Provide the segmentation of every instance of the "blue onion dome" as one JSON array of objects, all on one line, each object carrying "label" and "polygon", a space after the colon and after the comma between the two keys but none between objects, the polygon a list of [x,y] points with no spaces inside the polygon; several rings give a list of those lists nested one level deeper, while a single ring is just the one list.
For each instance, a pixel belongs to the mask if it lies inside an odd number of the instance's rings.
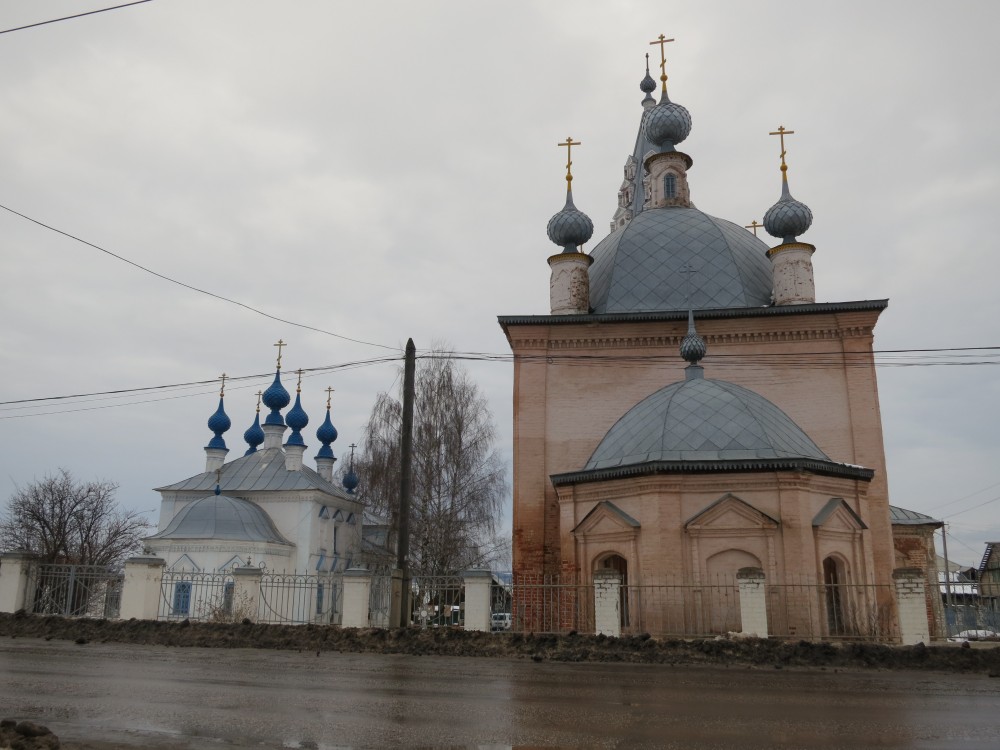
[{"label": "blue onion dome", "polygon": [[259,411],[255,416],[253,425],[244,432],[244,439],[249,447],[244,455],[250,455],[256,452],[258,446],[264,442],[265,436],[260,424]]},{"label": "blue onion dome", "polygon": [[222,434],[231,428],[231,421],[224,409],[224,398],[220,396],[218,408],[215,412],[209,419],[207,423],[208,428],[215,434],[206,447],[212,449],[220,449],[227,450]]},{"label": "blue onion dome", "polygon": [[353,494],[359,484],[359,478],[352,466],[342,479],[342,485],[349,494]]},{"label": "blue onion dome", "polygon": [[335,458],[331,448],[330,444],[336,440],[338,436],[338,432],[332,423],[330,415],[330,410],[328,406],[327,410],[325,420],[317,430],[316,435],[323,445],[315,458]]},{"label": "blue onion dome", "polygon": [[644,120],[646,138],[662,152],[668,152],[675,151],[677,145],[687,138],[690,133],[692,125],[691,115],[685,107],[670,101],[665,90],[658,105],[649,110]]},{"label": "blue onion dome", "polygon": [[293,429],[285,445],[305,445],[300,431],[307,426],[309,420],[307,415],[301,405],[300,397],[300,393],[297,392],[294,405],[286,416],[286,424]]},{"label": "blue onion dome", "polygon": [[276,371],[274,381],[263,394],[263,403],[271,410],[265,420],[265,424],[274,424],[284,426],[285,423],[279,411],[290,403],[290,395],[280,382],[280,369]]},{"label": "blue onion dome", "polygon": [[576,208],[573,202],[571,189],[568,189],[566,203],[563,209],[550,218],[547,227],[547,235],[550,240],[563,248],[563,253],[574,253],[579,252],[579,246],[589,241],[593,234],[594,227],[592,221],[587,215]]},{"label": "blue onion dome", "polygon": [[783,171],[782,191],[781,198],[764,215],[763,223],[767,232],[774,237],[781,239],[783,243],[792,243],[797,241],[797,236],[804,233],[811,225],[813,219],[813,215],[809,207],[793,198],[790,193],[786,176]]}]

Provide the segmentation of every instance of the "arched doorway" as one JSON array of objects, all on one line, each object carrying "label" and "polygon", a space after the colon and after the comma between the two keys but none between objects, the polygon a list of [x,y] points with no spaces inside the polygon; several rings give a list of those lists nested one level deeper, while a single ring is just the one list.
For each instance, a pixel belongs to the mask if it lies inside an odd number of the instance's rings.
[{"label": "arched doorway", "polygon": [[849,624],[847,618],[845,588],[847,582],[846,569],[844,562],[830,555],[823,560],[823,575],[828,632],[829,635],[845,635],[849,633]]},{"label": "arched doorway", "polygon": [[629,626],[630,620],[628,601],[629,596],[628,581],[628,566],[627,561],[623,556],[616,554],[610,554],[598,560],[595,566],[595,570],[612,570],[616,572],[621,576],[620,598],[620,624],[623,629]]},{"label": "arched doorway", "polygon": [[696,609],[694,622],[699,630],[710,633],[740,632],[742,628],[740,604],[736,574],[742,568],[750,567],[763,568],[760,559],[753,554],[742,549],[732,548],[713,554],[705,562],[705,572]]}]

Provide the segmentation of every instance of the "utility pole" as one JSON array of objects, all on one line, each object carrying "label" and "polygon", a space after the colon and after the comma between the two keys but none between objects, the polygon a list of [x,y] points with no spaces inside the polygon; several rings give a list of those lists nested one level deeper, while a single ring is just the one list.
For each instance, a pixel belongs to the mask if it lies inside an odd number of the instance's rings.
[{"label": "utility pole", "polygon": [[945,580],[946,602],[947,607],[952,609],[954,602],[952,594],[950,573],[950,566],[947,549],[947,544],[946,523],[942,523],[942,533],[943,553],[945,564]]},{"label": "utility pole", "polygon": [[410,619],[410,578],[408,564],[409,540],[409,512],[412,492],[411,485],[413,409],[415,394],[415,346],[411,338],[407,342],[405,353],[401,439],[400,489],[398,523],[397,568],[402,572],[402,589],[399,627],[408,627]]}]

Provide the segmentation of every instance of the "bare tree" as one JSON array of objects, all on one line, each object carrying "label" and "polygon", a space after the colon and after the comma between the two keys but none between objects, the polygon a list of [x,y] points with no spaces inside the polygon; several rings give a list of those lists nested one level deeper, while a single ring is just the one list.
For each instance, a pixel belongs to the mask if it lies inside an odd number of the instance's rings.
[{"label": "bare tree", "polygon": [[141,549],[142,539],[151,526],[137,512],[120,508],[115,500],[116,484],[106,480],[97,480],[87,483],[77,482],[68,470],[60,469],[58,474],[35,481],[24,487],[18,487],[9,500],[0,525],[0,546],[5,550],[23,549],[36,553],[43,563],[115,565]]},{"label": "bare tree", "polygon": [[[486,401],[469,377],[448,352],[437,351],[418,359],[416,371],[413,434],[412,502],[410,512],[410,568],[425,574],[449,573],[501,559],[509,543],[496,535],[507,490],[505,465],[496,447],[496,427]],[[360,478],[359,497],[371,510],[388,518],[393,540],[398,527],[401,405],[400,399],[380,392],[365,431],[361,453],[356,458],[356,470]]]}]

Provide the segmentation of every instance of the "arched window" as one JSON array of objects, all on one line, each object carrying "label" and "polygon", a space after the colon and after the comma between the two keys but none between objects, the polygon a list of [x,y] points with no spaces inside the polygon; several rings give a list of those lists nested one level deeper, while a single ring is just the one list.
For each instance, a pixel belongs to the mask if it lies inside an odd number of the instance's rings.
[{"label": "arched window", "polygon": [[676,176],[671,173],[667,173],[664,178],[664,196],[667,198],[672,198],[676,197]]}]

